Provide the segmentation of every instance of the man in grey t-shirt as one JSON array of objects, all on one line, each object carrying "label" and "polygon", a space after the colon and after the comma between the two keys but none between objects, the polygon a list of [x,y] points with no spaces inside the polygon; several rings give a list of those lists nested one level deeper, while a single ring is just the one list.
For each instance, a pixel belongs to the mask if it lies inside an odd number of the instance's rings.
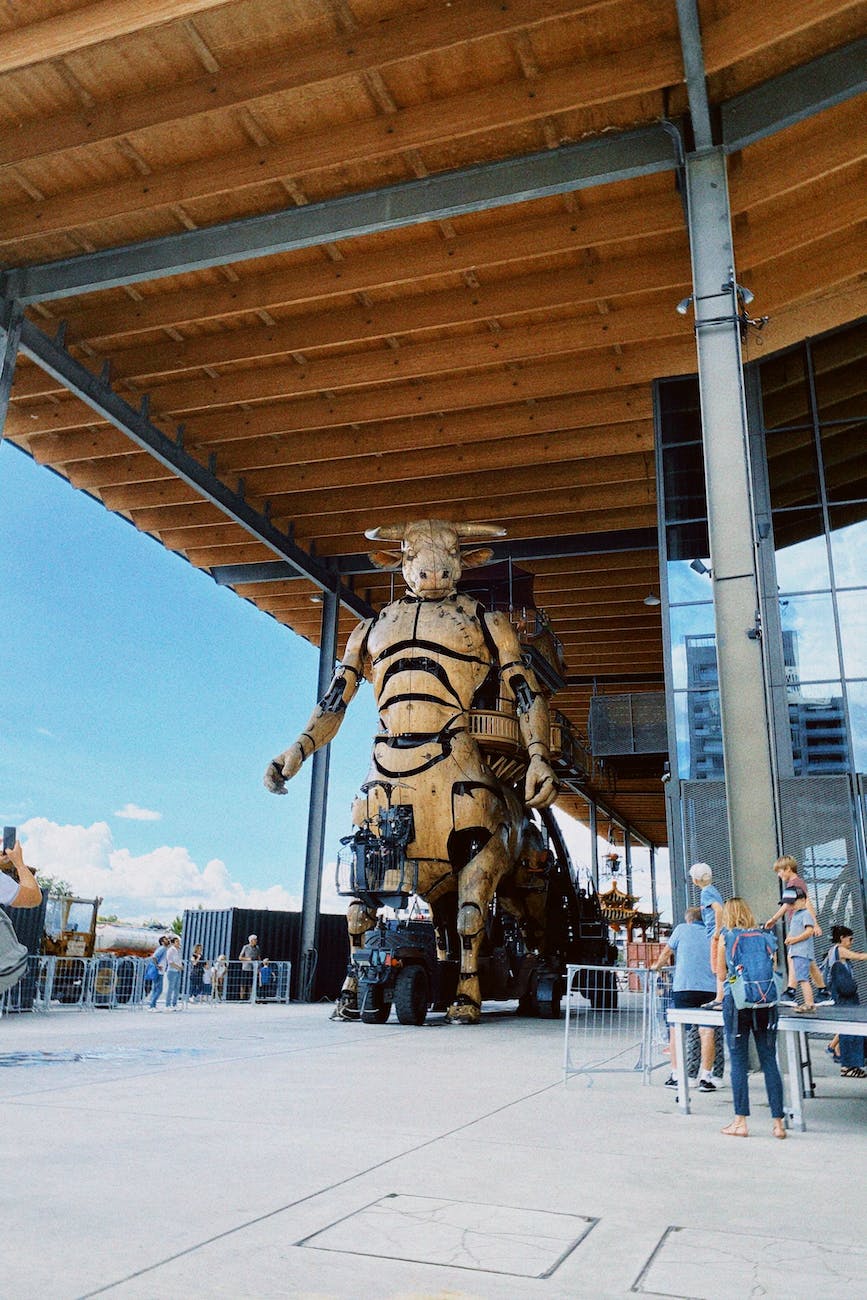
[{"label": "man in grey t-shirt", "polygon": [[241,964],[240,996],[242,1000],[249,1000],[252,992],[254,973],[254,964],[260,960],[260,953],[257,935],[251,934],[248,938],[248,942],[243,946],[239,954]]}]

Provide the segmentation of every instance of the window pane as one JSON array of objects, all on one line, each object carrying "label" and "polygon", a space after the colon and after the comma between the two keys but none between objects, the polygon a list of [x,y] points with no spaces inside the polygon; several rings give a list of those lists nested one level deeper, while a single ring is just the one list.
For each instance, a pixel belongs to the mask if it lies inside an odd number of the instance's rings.
[{"label": "window pane", "polygon": [[821,432],[821,440],[826,490],[829,502],[867,498],[867,421],[852,424],[824,426]]},{"label": "window pane", "polygon": [[808,681],[825,681],[840,677],[831,594],[784,597],[780,601],[784,656],[788,681],[792,684]]},{"label": "window pane", "polygon": [[663,381],[658,387],[661,434],[663,445],[677,444],[686,441],[701,441],[701,429],[699,391],[697,376]]},{"label": "window pane", "polygon": [[665,515],[668,520],[683,520],[706,516],[706,506],[703,452],[701,444],[692,443],[687,445],[665,448],[663,454],[663,485],[665,504]]},{"label": "window pane", "polygon": [[845,772],[849,769],[847,741],[841,682],[824,682],[789,690],[789,714],[795,775]]},{"label": "window pane", "polygon": [[853,416],[867,417],[867,385],[865,381],[865,359],[867,355],[867,320],[839,331],[812,345],[815,391],[820,422]]},{"label": "window pane", "polygon": [[697,606],[684,606],[671,608],[670,619],[672,646],[672,678],[675,689],[716,686],[718,680],[714,632],[715,628],[713,604],[705,604]]},{"label": "window pane", "polygon": [[817,504],[820,500],[819,482],[814,433],[812,427],[767,434],[766,445],[771,503],[773,509]]},{"label": "window pane", "polygon": [[764,427],[768,431],[783,427],[802,426],[812,427],[813,421],[806,374],[805,353],[802,345],[795,349],[782,355],[770,358],[761,364],[761,381]]},{"label": "window pane", "polygon": [[855,770],[862,773],[867,772],[867,682],[855,682],[848,685],[847,692],[852,734]]},{"label": "window pane", "polygon": [[817,510],[779,514],[774,517],[774,529],[777,582],[781,592],[823,590],[830,589],[830,577],[822,514]]},{"label": "window pane", "polygon": [[844,666],[844,676],[849,677],[867,677],[867,590],[863,589],[857,591],[847,591],[838,593],[838,611],[840,619]]},{"label": "window pane", "polygon": [[721,779],[724,773],[721,727],[719,709],[719,696],[717,691],[680,691],[674,693],[677,742],[678,775],[682,779]]},{"label": "window pane", "polygon": [[667,567],[668,593],[669,603],[705,601],[711,598],[710,558],[706,555],[695,557],[691,560],[669,560]]},{"label": "window pane", "polygon": [[690,562],[696,558],[709,556],[709,543],[707,525],[705,519],[696,522],[672,525],[666,529],[667,556],[669,560],[682,560]]},{"label": "window pane", "polygon": [[857,507],[830,510],[831,544],[836,586],[859,586],[867,584],[867,504]]}]

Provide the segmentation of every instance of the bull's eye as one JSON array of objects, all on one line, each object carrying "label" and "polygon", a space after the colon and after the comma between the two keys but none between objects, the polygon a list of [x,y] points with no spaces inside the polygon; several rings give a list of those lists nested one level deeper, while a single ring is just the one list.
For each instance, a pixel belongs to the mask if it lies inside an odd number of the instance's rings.
[{"label": "bull's eye", "polygon": [[446,568],[442,572],[442,578],[447,579],[449,576],[449,572]]},{"label": "bull's eye", "polygon": [[419,575],[421,579],[426,579],[427,577],[427,573],[423,570],[422,570]]}]

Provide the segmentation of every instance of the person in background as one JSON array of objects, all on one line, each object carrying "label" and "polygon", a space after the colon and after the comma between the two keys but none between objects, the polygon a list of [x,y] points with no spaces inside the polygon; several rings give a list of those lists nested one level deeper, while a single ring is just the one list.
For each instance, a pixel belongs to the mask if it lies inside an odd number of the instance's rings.
[{"label": "person in background", "polygon": [[213,966],[209,961],[203,958],[202,963],[202,1000],[210,1000],[213,998]]},{"label": "person in background", "polygon": [[[829,974],[830,991],[834,997],[836,1005],[845,1006],[860,1005],[860,1000],[856,980],[849,964],[853,961],[867,961],[867,953],[854,951],[852,946],[854,938],[853,930],[844,925],[834,925],[831,932],[832,944],[826,959],[826,969]],[[867,1078],[865,1066],[865,1039],[854,1035],[837,1035],[829,1045],[830,1054],[841,1064],[841,1076],[847,1078]],[[841,963],[845,967],[842,971],[838,968]]]},{"label": "person in background", "polygon": [[[25,864],[20,843],[16,840],[13,847],[4,851],[0,850],[0,903],[17,908],[35,908],[42,902],[42,891],[31,869]],[[14,870],[15,876],[10,873]]]},{"label": "person in background", "polygon": [[260,953],[257,936],[252,934],[248,937],[248,941],[242,948],[238,957],[241,962],[240,996],[241,1000],[249,1000],[252,992],[254,973],[254,963],[258,962]]},{"label": "person in background", "polygon": [[270,998],[274,992],[274,972],[270,965],[270,959],[263,958],[259,968],[258,977],[259,975],[260,997],[258,1000],[264,1000]]},{"label": "person in background", "polygon": [[[692,865],[689,874],[694,884],[700,891],[699,905],[703,922],[710,941],[710,960],[712,969],[716,971],[715,948],[720,934],[723,898],[719,890],[712,882],[712,868],[706,863],[700,862]],[[722,1007],[723,992],[722,981],[716,981],[713,1001],[703,1004],[712,1009],[718,1009]]]},{"label": "person in background", "polygon": [[228,962],[225,954],[219,954],[213,965],[211,973],[212,977],[212,1000],[219,1001],[223,999],[225,981],[228,969]]},{"label": "person in background", "polygon": [[[765,929],[772,929],[780,919],[784,918],[787,931],[793,912],[793,903],[796,895],[793,891],[801,890],[807,901],[807,909],[810,914],[815,938],[821,937],[822,932],[805,883],[798,873],[798,861],[790,855],[784,855],[777,859],[773,867],[782,887],[781,905],[774,914],[765,924]],[[827,989],[820,969],[813,958],[811,962],[809,976],[816,990],[815,1005],[833,1005],[833,997]],[[797,983],[791,958],[793,953],[787,952],[787,986],[780,998],[780,1002],[794,1004],[797,999]]]},{"label": "person in background", "polygon": [[181,955],[181,938],[175,934],[169,941],[167,949],[167,979],[166,1006],[167,1010],[177,1011],[181,976],[184,964]]},{"label": "person in background", "polygon": [[[726,988],[723,1001],[723,1020],[729,1052],[735,1116],[732,1121],[720,1131],[727,1136],[748,1137],[747,1119],[750,1113],[748,1076],[749,1066],[749,1038],[752,1033],[763,1074],[773,1122],[773,1136],[782,1140],[787,1137],[784,1120],[782,1080],[776,1058],[777,1006],[737,1010],[730,990]],[[744,930],[755,930],[757,925],[754,915],[744,899],[734,897],[723,905],[721,939],[716,949],[717,975],[723,981],[729,973],[734,973],[733,946]],[[777,952],[776,936],[771,933],[763,935],[772,956]]]},{"label": "person in background", "polygon": [[168,961],[167,952],[169,941],[168,936],[161,936],[157,945],[151,956],[150,960],[155,972],[152,978],[152,986],[148,1005],[150,1011],[156,1011],[159,998],[162,992],[164,979]]},{"label": "person in background", "polygon": [[[675,1009],[703,1007],[708,993],[716,988],[716,977],[711,967],[711,940],[703,921],[701,907],[688,907],[683,922],[674,928],[651,969],[658,972],[674,956],[675,966],[672,990],[672,1003]],[[713,1068],[715,1053],[714,1031],[712,1027],[700,1026],[699,1033],[701,1048],[701,1068],[699,1078],[699,1091],[712,1092],[717,1089],[713,1081]],[[671,1072],[665,1086],[677,1087],[680,1068],[685,1068],[685,1062],[679,1066],[676,1056],[676,1031],[670,1027],[670,1052]]]},{"label": "person in background", "polygon": [[194,945],[190,960],[190,1002],[199,1002],[203,996],[203,979],[207,963],[203,955],[203,944]]},{"label": "person in background", "polygon": [[791,887],[785,892],[793,895],[791,916],[785,944],[790,956],[795,982],[802,992],[803,1004],[795,1008],[797,1012],[809,1015],[815,1013],[815,1005],[810,975],[811,966],[815,964],[815,953],[814,940],[816,928],[808,904],[805,891]]}]

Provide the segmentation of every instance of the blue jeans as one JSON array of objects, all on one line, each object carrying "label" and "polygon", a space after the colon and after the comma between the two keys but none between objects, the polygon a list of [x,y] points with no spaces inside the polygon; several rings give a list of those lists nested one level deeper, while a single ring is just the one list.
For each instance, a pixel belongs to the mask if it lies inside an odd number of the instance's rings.
[{"label": "blue jeans", "polygon": [[723,1003],[723,1021],[730,1058],[734,1111],[737,1116],[748,1116],[750,1112],[748,1079],[749,1063],[749,1039],[752,1032],[763,1074],[772,1118],[782,1118],[784,1114],[782,1081],[776,1058],[776,1010],[759,1009],[738,1011],[730,994],[726,993]]},{"label": "blue jeans", "polygon": [[173,968],[168,968],[167,978],[166,1007],[177,1007],[181,973],[180,969]]},{"label": "blue jeans", "polygon": [[152,987],[149,1002],[149,1007],[154,1008],[162,992],[163,986],[163,974],[160,972],[152,982]]}]

